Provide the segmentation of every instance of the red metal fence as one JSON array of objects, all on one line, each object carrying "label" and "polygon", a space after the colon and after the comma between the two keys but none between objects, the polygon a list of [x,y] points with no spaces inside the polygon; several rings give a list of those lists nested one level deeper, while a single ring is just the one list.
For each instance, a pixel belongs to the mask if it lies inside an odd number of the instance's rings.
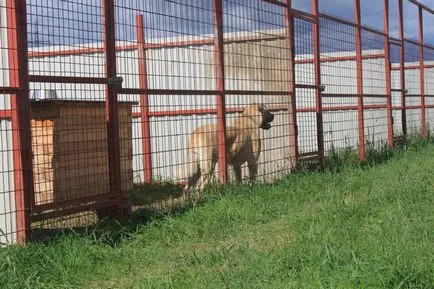
[{"label": "red metal fence", "polygon": [[[322,160],[332,148],[357,147],[361,160],[366,157],[367,145],[387,144],[393,147],[395,137],[419,131],[426,138],[434,121],[434,72],[433,9],[415,0],[353,0],[338,9],[327,1],[255,0],[166,0],[144,1],[110,0],[74,1],[0,0],[0,71],[2,75],[0,85],[0,158],[2,184],[0,192],[0,243],[22,243],[41,230],[91,225],[98,217],[122,215],[132,194],[136,194],[149,209],[176,204],[184,196],[163,196],[169,189],[156,185],[168,181],[185,182],[185,176],[179,176],[180,167],[187,162],[186,141],[192,130],[204,124],[217,123],[218,157],[217,176],[223,183],[232,178],[225,147],[227,127],[250,102],[266,103],[276,116],[271,129],[260,134],[263,140],[259,168],[259,177],[268,181],[292,171],[297,162],[308,159]],[[416,27],[408,19],[418,19]]]}]

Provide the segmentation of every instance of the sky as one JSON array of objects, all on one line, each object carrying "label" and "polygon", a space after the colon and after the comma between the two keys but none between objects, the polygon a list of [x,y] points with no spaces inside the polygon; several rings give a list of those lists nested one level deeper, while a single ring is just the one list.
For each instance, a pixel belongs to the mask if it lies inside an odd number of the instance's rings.
[{"label": "sky", "polygon": [[[195,36],[213,34],[213,0],[116,0],[116,40],[136,40],[135,19],[136,14],[143,14],[146,39],[170,37],[181,37],[186,40]],[[28,0],[29,41],[31,47],[51,45],[82,45],[88,43],[101,41],[103,37],[103,29],[101,0]],[[258,0],[224,0],[223,4],[225,32],[235,32],[268,29],[277,29],[285,27],[283,8]],[[342,50],[354,51],[354,29],[324,19],[320,21],[321,41],[321,52],[330,52]],[[319,12],[354,21],[354,0],[319,0]],[[382,31],[384,9],[382,0],[361,0],[363,24]],[[296,54],[311,53],[312,39],[311,25],[305,21],[296,20]],[[404,10],[405,38],[418,39],[418,11],[416,6],[404,0]],[[384,41],[382,37],[363,31],[363,49],[383,49]],[[434,45],[434,15],[424,13],[424,37],[426,43]],[[390,32],[392,37],[398,37],[398,17],[397,0],[390,0]],[[294,9],[311,12],[311,0],[293,0]],[[417,49],[412,45],[407,45],[408,50],[406,57],[409,61],[417,60]],[[423,3],[434,8],[434,0],[419,0]],[[396,49],[392,46],[392,55]]]}]

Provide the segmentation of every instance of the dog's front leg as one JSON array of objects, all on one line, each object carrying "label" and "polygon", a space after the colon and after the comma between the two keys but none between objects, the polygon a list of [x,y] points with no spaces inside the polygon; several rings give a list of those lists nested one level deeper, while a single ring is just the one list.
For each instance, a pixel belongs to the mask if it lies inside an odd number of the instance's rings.
[{"label": "dog's front leg", "polygon": [[248,162],[249,174],[250,181],[254,181],[255,180],[257,175],[258,169],[257,161],[255,160],[253,160]]}]

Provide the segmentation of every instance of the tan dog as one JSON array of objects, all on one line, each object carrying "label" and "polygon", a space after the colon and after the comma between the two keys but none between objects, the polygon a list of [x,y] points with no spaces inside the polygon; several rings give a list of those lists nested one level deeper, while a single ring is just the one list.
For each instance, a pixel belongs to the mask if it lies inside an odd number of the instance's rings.
[{"label": "tan dog", "polygon": [[[249,104],[242,113],[226,126],[226,141],[227,161],[233,168],[237,181],[241,181],[241,167],[246,161],[249,169],[249,176],[250,180],[255,180],[258,169],[258,161],[261,148],[260,129],[268,130],[272,127],[270,123],[274,120],[274,116],[264,105],[256,104]],[[218,153],[217,124],[209,124],[200,127],[193,131],[189,137],[187,146],[188,154],[188,164],[186,164],[188,183],[185,189],[187,190],[197,185],[200,190],[207,184],[214,171],[218,158]]]}]

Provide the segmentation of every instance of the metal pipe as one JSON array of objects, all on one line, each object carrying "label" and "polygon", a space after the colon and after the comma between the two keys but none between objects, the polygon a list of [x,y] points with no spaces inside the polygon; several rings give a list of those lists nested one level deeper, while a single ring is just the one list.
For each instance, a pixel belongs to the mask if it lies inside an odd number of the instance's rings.
[{"label": "metal pipe", "polygon": [[355,30],[356,56],[356,67],[357,83],[358,105],[358,116],[359,148],[359,156],[361,160],[365,160],[365,147],[364,118],[363,83],[363,74],[362,51],[362,47],[361,32],[362,34],[361,25],[361,13],[360,0],[354,0],[355,6],[355,21],[356,25]]},{"label": "metal pipe", "polygon": [[[119,217],[122,216],[123,210],[123,199],[121,191],[121,174],[119,138],[119,123],[118,112],[117,89],[118,84],[108,84],[106,86],[106,115],[108,139],[108,152],[109,168],[110,190],[110,195],[117,200],[116,212],[109,212],[109,214],[115,214]],[[105,68],[107,80],[116,77],[115,25],[114,0],[103,0],[104,36]]]},{"label": "metal pipe", "polygon": [[214,24],[215,40],[214,44],[215,54],[215,65],[216,87],[217,91],[222,91],[217,96],[216,103],[217,109],[218,153],[219,173],[220,181],[224,184],[227,180],[227,166],[226,143],[226,130],[225,107],[225,85],[224,62],[223,32],[223,7],[222,0],[214,0]]},{"label": "metal pipe", "polygon": [[419,43],[419,53],[420,75],[420,91],[421,111],[422,133],[424,139],[428,138],[427,120],[426,116],[425,99],[425,83],[424,54],[424,50],[423,43],[424,45],[423,14],[423,10],[422,6],[419,6]]},{"label": "metal pipe", "polygon": [[393,138],[394,134],[393,127],[393,122],[392,99],[392,95],[391,72],[391,58],[390,54],[389,25],[389,0],[384,0],[384,27],[385,35],[384,39],[385,43],[384,42],[385,58],[385,77],[386,87],[387,107],[388,139],[388,143],[389,147],[394,147],[394,142]]},{"label": "metal pipe", "polygon": [[33,180],[32,148],[31,135],[29,89],[27,43],[27,21],[26,0],[6,0],[7,14],[8,42],[8,54],[10,87],[18,87],[19,91],[15,94],[11,94],[11,111],[13,154],[14,176],[14,185],[16,220],[16,229],[17,243],[22,245],[31,238],[31,208],[34,203]]},{"label": "metal pipe", "polygon": [[407,134],[407,120],[406,107],[405,76],[405,58],[404,35],[403,4],[403,0],[398,0],[398,7],[399,13],[398,17],[399,27],[399,40],[401,44],[400,47],[400,79],[401,99],[401,103],[402,111],[401,109],[402,129],[403,135],[406,136]]},{"label": "metal pipe", "polygon": [[313,46],[314,54],[313,52],[314,60],[314,74],[316,89],[315,88],[316,104],[316,121],[317,137],[318,155],[318,159],[321,160],[324,158],[324,137],[323,122],[322,99],[322,91],[320,90],[321,82],[321,73],[320,36],[319,13],[319,9],[318,0],[312,0],[312,12],[313,16],[317,19],[317,22],[312,24],[313,26]]},{"label": "metal pipe", "polygon": [[294,16],[292,13],[292,0],[286,0],[287,6],[285,10],[285,19],[286,45],[288,49],[289,56],[288,71],[289,69],[288,78],[288,91],[291,93],[288,105],[288,114],[289,120],[288,124],[289,134],[289,154],[291,165],[291,167],[296,168],[298,165],[298,155],[299,151],[298,146],[298,130],[297,126],[296,103],[296,95],[295,72],[295,58],[294,23],[295,25]]},{"label": "metal pipe", "polygon": [[[150,183],[152,180],[152,167],[151,144],[151,139],[149,117],[149,106],[148,93],[144,93],[140,95],[140,104],[141,124],[142,140],[141,138],[143,158],[144,179],[145,183]],[[146,52],[144,46],[145,41],[144,37],[143,16],[141,15],[137,15],[136,20],[137,42],[138,52],[139,84],[140,89],[147,90],[148,88],[148,82],[147,65]]]}]

